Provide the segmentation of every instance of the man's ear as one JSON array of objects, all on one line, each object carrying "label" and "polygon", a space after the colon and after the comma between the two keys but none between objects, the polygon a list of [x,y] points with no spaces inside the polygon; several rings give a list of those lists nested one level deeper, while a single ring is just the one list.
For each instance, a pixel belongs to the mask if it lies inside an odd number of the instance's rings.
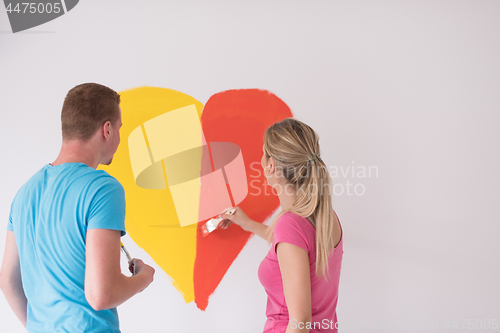
[{"label": "man's ear", "polygon": [[111,137],[112,131],[113,130],[110,121],[106,121],[102,127],[102,134],[106,141],[109,141]]}]

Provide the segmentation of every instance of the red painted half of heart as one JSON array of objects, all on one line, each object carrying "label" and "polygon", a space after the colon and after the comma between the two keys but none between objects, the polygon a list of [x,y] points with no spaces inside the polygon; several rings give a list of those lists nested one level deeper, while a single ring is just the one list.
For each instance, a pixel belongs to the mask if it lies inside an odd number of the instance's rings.
[{"label": "red painted half of heart", "polygon": [[[207,102],[202,112],[201,121],[204,134],[207,142],[231,142],[236,144],[241,148],[249,187],[247,196],[238,206],[252,219],[259,222],[263,222],[273,214],[279,206],[279,199],[266,184],[260,163],[262,155],[263,136],[266,129],[271,125],[293,115],[287,105],[275,95],[265,90],[252,89],[226,91],[215,94]],[[249,239],[251,235],[236,225],[232,225],[228,229],[216,230],[204,238],[201,232],[197,232],[197,245],[193,279],[194,283],[195,301],[198,308],[205,311],[210,296],[215,290],[229,268]],[[198,222],[199,230],[206,221]]]}]

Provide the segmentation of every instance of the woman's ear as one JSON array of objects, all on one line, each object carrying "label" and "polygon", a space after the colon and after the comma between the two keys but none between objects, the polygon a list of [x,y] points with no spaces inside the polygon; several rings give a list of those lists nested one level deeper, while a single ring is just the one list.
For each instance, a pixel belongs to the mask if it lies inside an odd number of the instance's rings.
[{"label": "woman's ear", "polygon": [[272,158],[271,156],[269,159],[268,170],[269,168],[269,173],[273,174],[272,173],[274,172],[275,168],[275,164],[273,159]]}]

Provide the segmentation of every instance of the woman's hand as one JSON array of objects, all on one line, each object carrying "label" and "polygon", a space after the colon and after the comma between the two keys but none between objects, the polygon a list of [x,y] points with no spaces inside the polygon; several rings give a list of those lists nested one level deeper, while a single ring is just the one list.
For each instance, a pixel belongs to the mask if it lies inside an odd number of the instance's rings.
[{"label": "woman's hand", "polygon": [[247,215],[240,207],[236,206],[234,207],[235,211],[233,214],[228,214],[222,213],[218,216],[224,219],[220,222],[219,227],[223,229],[227,229],[232,223],[234,223],[238,225],[244,229],[245,231],[249,231],[248,228],[249,225],[252,221],[251,220]]},{"label": "woman's hand", "polygon": [[[235,206],[234,208],[230,208],[235,210],[233,214],[226,214],[222,213],[218,216],[224,219],[219,224],[219,228],[226,229],[233,223],[238,225],[245,231],[253,233],[267,240],[268,240],[268,236],[267,231],[268,227],[265,224],[257,222],[248,217],[246,213],[239,207]],[[231,210],[228,209],[224,211]]]}]

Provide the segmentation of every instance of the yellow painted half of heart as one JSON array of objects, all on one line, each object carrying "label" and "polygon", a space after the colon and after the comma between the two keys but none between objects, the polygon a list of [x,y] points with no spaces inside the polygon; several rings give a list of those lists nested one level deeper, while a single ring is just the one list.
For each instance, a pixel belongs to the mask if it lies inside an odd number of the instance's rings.
[{"label": "yellow painted half of heart", "polygon": [[99,167],[115,177],[123,186],[125,190],[127,208],[126,213],[126,226],[127,232],[137,245],[144,249],[153,259],[169,276],[173,284],[182,295],[186,303],[194,300],[193,270],[196,257],[196,224],[181,227],[177,215],[173,200],[168,186],[164,189],[146,189],[138,186],[135,181],[130,159],[128,143],[128,137],[133,130],[153,118],[174,110],[194,104],[200,118],[203,105],[192,97],[183,93],[170,89],[151,87],[140,87],[120,92],[123,125],[120,132],[121,142],[111,164]]}]

